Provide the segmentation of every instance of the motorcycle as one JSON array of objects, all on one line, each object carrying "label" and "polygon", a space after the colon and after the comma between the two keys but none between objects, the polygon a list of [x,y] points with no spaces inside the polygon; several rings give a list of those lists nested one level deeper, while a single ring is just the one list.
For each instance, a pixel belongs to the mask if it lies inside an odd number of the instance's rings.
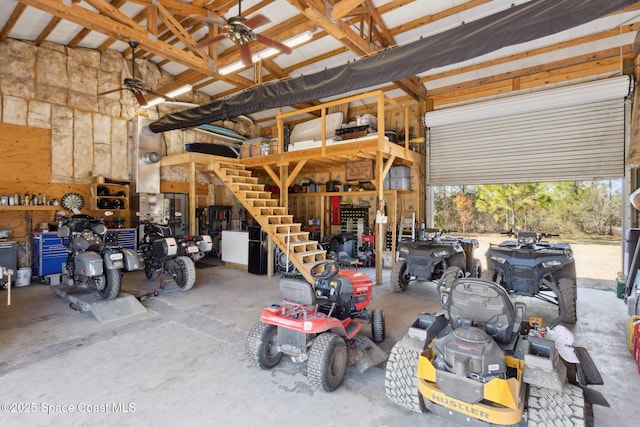
[{"label": "motorcycle", "polygon": [[108,300],[116,298],[122,285],[122,270],[132,271],[140,269],[138,254],[134,251],[123,247],[118,244],[118,236],[117,231],[107,229],[102,219],[83,214],[76,214],[70,217],[62,218],[59,222],[57,234],[61,239],[63,245],[69,253],[67,258],[65,275],[72,279],[73,286],[90,286],[95,287],[101,297]]},{"label": "motorcycle", "polygon": [[145,264],[144,268],[145,274],[148,279],[160,277],[160,280],[166,274],[170,275],[182,290],[188,290],[193,287],[196,277],[195,263],[201,259],[212,250],[213,245],[211,237],[207,235],[193,236],[174,236],[169,226],[156,223],[153,217],[147,216],[143,222],[143,236],[139,245],[139,249]]}]

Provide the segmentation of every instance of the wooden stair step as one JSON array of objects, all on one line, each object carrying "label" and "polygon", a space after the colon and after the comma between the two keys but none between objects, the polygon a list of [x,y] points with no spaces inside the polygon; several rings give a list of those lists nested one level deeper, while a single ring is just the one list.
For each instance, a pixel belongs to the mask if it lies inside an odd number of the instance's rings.
[{"label": "wooden stair step", "polygon": [[322,250],[312,250],[314,251],[298,252],[293,255],[301,259],[302,263],[305,264],[310,262],[324,260],[326,257],[326,251]]},{"label": "wooden stair step", "polygon": [[276,234],[284,234],[286,235],[288,231],[292,233],[296,232],[300,232],[302,224],[300,223],[294,223],[290,224],[273,224],[274,230]]},{"label": "wooden stair step", "polygon": [[271,194],[270,192],[262,191],[251,191],[241,190],[244,194],[247,199],[271,199]]},{"label": "wooden stair step", "polygon": [[287,208],[278,206],[276,207],[262,207],[258,208],[258,214],[261,215],[265,216],[272,215],[286,215],[288,210]]},{"label": "wooden stair step", "polygon": [[227,169],[239,169],[244,170],[245,168],[244,164],[240,163],[241,162],[223,161],[217,161],[217,166],[220,170]]},{"label": "wooden stair step", "polygon": [[316,241],[311,240],[309,241],[293,242],[289,244],[290,249],[292,252],[297,253],[307,251],[313,251],[319,249],[318,242]]},{"label": "wooden stair step", "polygon": [[232,184],[257,184],[258,179],[257,177],[243,176],[228,176],[229,181],[226,181]]},{"label": "wooden stair step", "polygon": [[254,207],[276,206],[278,206],[279,201],[275,199],[248,199],[247,197],[246,201]]},{"label": "wooden stair step", "polygon": [[283,232],[275,232],[277,238],[281,239],[284,245],[288,243],[301,242],[305,242],[309,241],[309,232],[305,231],[302,231],[287,233],[286,230]]},{"label": "wooden stair step", "polygon": [[293,215],[262,215],[266,217],[268,223],[271,224],[289,224],[293,223]]},{"label": "wooden stair step", "polygon": [[264,191],[264,184],[242,183],[233,183],[232,185],[240,191],[260,191],[258,192]]},{"label": "wooden stair step", "polygon": [[237,176],[248,177],[252,175],[250,170],[240,169],[235,169],[223,168],[225,169],[221,169],[222,173],[227,176]]}]

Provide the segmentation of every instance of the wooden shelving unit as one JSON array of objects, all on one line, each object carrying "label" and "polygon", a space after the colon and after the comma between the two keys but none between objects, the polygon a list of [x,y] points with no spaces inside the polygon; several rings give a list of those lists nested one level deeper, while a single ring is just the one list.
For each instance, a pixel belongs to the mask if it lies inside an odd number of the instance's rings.
[{"label": "wooden shelving unit", "polygon": [[53,211],[63,209],[59,206],[47,205],[38,205],[34,206],[26,205],[15,205],[13,206],[0,206],[0,211]]},{"label": "wooden shelving unit", "polygon": [[93,210],[104,210],[114,211],[129,210],[129,185],[125,184],[103,183],[92,183],[90,190],[90,208]]}]

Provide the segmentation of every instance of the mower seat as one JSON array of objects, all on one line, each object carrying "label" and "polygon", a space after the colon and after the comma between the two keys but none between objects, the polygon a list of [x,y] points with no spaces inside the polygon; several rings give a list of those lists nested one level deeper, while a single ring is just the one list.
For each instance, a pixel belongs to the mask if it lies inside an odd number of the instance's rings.
[{"label": "mower seat", "polygon": [[473,278],[460,278],[454,282],[448,290],[444,290],[447,294],[444,300],[445,309],[453,329],[463,326],[472,326],[482,328],[499,343],[508,343],[512,341],[514,333],[518,331],[521,319],[524,314],[524,304],[518,304],[515,309],[505,289],[495,283]]},{"label": "mower seat", "polygon": [[313,287],[305,281],[292,279],[280,279],[279,286],[280,296],[282,300],[292,303],[297,304],[312,306],[316,304],[316,299]]},{"label": "mower seat", "polygon": [[315,288],[318,299],[324,311],[330,310],[337,318],[342,319],[346,318],[350,313],[352,308],[354,291],[352,283],[348,278],[341,276],[336,276],[330,279],[322,280],[317,281]]},{"label": "mower seat", "polygon": [[363,263],[357,258],[352,257],[345,252],[343,251],[339,251],[338,254],[338,261],[340,265],[345,267],[347,268],[351,268],[358,269],[358,267]]}]

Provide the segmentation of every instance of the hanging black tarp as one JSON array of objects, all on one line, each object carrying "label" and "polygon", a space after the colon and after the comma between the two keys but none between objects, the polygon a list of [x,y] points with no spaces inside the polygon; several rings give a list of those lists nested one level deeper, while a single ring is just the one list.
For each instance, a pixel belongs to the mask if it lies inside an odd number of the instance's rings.
[{"label": "hanging black tarp", "polygon": [[217,100],[199,107],[167,115],[151,123],[149,127],[154,133],[193,127],[267,109],[296,104],[329,97],[397,80],[422,73],[431,69],[463,61],[510,46],[544,37],[591,21],[636,3],[640,0],[533,0],[447,31],[406,45],[393,48],[367,58],[341,66],[287,80],[265,84],[223,100]]}]

